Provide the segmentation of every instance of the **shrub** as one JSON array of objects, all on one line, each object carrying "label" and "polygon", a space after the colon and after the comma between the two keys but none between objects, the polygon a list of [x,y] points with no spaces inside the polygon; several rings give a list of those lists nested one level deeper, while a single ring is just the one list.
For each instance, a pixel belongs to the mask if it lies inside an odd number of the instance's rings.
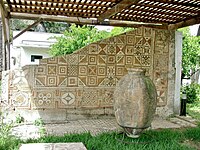
[{"label": "shrub", "polygon": [[16,117],[16,118],[15,122],[19,124],[20,123],[24,122],[24,119],[19,113]]},{"label": "shrub", "polygon": [[34,123],[35,126],[43,126],[44,125],[44,121],[40,118],[39,118],[35,120]]},{"label": "shrub", "polygon": [[183,94],[185,92],[187,96],[187,103],[193,103],[199,100],[200,98],[200,85],[196,83],[191,83],[190,85],[182,86],[182,90],[181,90]]}]

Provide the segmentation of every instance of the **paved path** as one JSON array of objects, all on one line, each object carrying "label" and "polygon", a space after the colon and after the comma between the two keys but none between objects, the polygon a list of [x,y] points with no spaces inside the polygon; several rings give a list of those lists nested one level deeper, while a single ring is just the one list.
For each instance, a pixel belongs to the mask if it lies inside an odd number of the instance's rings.
[{"label": "paved path", "polygon": [[[46,131],[46,134],[51,135],[62,135],[70,133],[79,133],[90,132],[92,136],[93,135],[96,135],[103,132],[118,131],[122,130],[117,124],[115,118],[110,118],[104,119],[96,119],[82,120],[63,122],[58,122],[49,124],[45,124],[43,127],[39,127],[34,125],[20,125],[16,127],[13,128],[13,134],[23,139],[32,138],[36,138],[40,137],[40,133],[45,133],[42,131]],[[191,127],[195,127],[195,120],[189,117],[182,117],[178,116],[166,120],[156,117],[155,118],[152,124],[152,129],[173,128]]]}]

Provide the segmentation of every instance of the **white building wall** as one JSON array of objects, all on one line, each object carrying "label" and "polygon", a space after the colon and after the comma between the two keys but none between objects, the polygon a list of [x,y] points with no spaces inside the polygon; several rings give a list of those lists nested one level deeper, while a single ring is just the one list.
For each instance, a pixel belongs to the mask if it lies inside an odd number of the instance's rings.
[{"label": "white building wall", "polygon": [[21,66],[30,65],[39,64],[39,60],[37,59],[36,58],[35,62],[31,62],[31,55],[43,56],[43,58],[48,58],[51,56],[48,54],[48,50],[50,49],[46,48],[41,48],[27,47],[23,47],[21,50]]},{"label": "white building wall", "polygon": [[[48,58],[50,57],[49,52],[50,45],[54,44],[57,41],[54,39],[52,39],[52,37],[59,36],[61,36],[61,34],[56,34],[40,32],[26,32],[14,40],[12,45],[11,46],[11,52],[10,57],[11,69],[21,68],[22,67],[26,65],[30,65],[39,64],[39,60],[35,59],[35,62],[31,62],[31,55],[34,55],[41,56],[44,58]],[[21,32],[19,31],[14,31],[13,33],[13,37],[14,36]]]},{"label": "white building wall", "polygon": [[193,36],[197,36],[198,30],[200,24],[195,24],[197,25],[193,25],[189,27],[190,31],[190,34]]}]

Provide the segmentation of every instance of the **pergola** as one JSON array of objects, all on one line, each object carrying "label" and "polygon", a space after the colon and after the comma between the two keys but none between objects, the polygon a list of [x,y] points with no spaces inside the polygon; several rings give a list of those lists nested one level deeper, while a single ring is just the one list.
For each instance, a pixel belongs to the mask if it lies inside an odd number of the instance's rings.
[{"label": "pergola", "polygon": [[26,19],[30,19],[37,21],[31,25],[26,29],[16,36],[18,36],[43,20],[46,21],[61,21],[80,24],[101,25],[132,27],[146,26],[158,28],[163,29],[174,30],[179,28],[196,24],[200,23],[200,0],[1,0],[0,3],[2,21],[4,32],[4,38],[5,60],[4,59],[5,70],[9,68],[9,44],[13,39],[9,39],[9,19],[11,18]]}]

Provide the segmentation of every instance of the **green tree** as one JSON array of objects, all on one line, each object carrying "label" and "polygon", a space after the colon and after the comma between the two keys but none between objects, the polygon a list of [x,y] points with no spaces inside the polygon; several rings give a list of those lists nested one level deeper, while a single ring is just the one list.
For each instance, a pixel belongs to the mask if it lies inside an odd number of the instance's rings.
[{"label": "green tree", "polygon": [[102,39],[108,36],[108,33],[104,31],[103,32],[99,32],[96,28],[84,26],[81,27],[74,24],[72,24],[69,29],[65,31],[63,36],[59,37],[54,37],[58,41],[53,45],[51,46],[50,53],[54,56],[69,54],[76,50],[77,50],[87,45],[92,42]]},{"label": "green tree", "polygon": [[24,20],[16,19],[11,19],[11,29],[14,30],[22,30],[26,28],[29,24],[33,23],[33,21]]},{"label": "green tree", "polygon": [[189,32],[189,28],[188,27],[178,30],[181,31],[183,34],[183,40],[182,57],[182,70],[183,76],[187,76],[190,77],[191,75],[191,69],[193,72],[196,71],[198,68],[197,67],[199,63],[200,59],[200,37],[196,36],[191,36]]},{"label": "green tree", "polygon": [[[50,33],[63,33],[68,27],[69,29],[69,24],[65,23],[58,22],[42,21],[39,23],[45,28],[45,32]],[[22,30],[29,26],[30,25],[34,23],[34,21],[32,20],[15,19],[14,19],[12,19],[11,22],[11,29],[14,30]],[[30,31],[37,31],[37,26],[35,26],[31,28]]]},{"label": "green tree", "polygon": [[40,23],[44,26],[44,27],[46,31],[46,32],[51,33],[62,33],[67,29],[68,29],[70,25],[66,23],[62,22],[63,23],[59,22],[56,22],[44,21]]},{"label": "green tree", "polygon": [[93,42],[110,37],[110,36],[114,36],[118,34],[122,33],[128,30],[130,30],[130,28],[115,28],[110,32],[104,31],[100,31],[95,28],[91,26],[83,26],[81,27],[74,24],[72,24],[69,28],[69,29],[65,31],[63,36],[59,37],[53,37],[56,38],[57,42],[51,46],[50,50],[50,54],[54,56],[69,54],[73,53],[73,51],[77,50]]}]

